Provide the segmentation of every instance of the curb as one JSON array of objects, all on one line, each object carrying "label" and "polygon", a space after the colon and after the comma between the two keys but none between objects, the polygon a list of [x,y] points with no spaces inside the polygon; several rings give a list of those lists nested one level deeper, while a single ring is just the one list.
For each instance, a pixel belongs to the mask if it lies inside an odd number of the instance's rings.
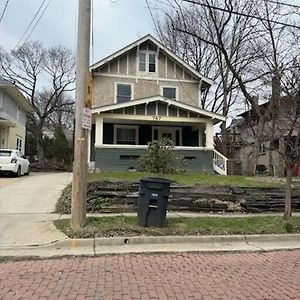
[{"label": "curb", "polygon": [[300,247],[300,234],[289,234],[279,235],[272,235],[231,235],[227,236],[225,235],[203,236],[158,236],[154,237],[150,236],[126,237],[99,238],[91,239],[67,239],[55,242],[51,244],[47,245],[40,245],[46,247],[52,247],[56,248],[69,247],[74,248],[78,247],[95,246],[112,246],[133,245],[163,244],[171,244],[194,243],[202,244],[213,243],[252,243],[259,242],[268,243],[291,242],[299,242],[299,249]]},{"label": "curb", "polygon": [[67,238],[63,240],[54,241],[50,243],[44,244],[29,245],[14,247],[0,247],[0,251],[5,250],[39,249],[75,249],[91,247],[114,246],[134,245],[139,246],[145,245],[178,244],[230,244],[270,243],[274,244],[285,243],[296,243],[300,247],[300,234],[272,234],[270,235],[266,234],[264,235],[217,235],[195,236],[137,236],[102,238],[75,239]]},{"label": "curb", "polygon": [[196,253],[259,252],[291,250],[295,250],[300,249],[300,234],[286,234],[284,235],[234,235],[226,236],[222,235],[216,236],[172,236],[146,237],[148,236],[132,237],[98,238],[94,239],[67,239],[45,244],[8,248],[0,247],[0,259],[36,259],[55,258],[73,256],[78,256],[93,257],[101,255],[133,254],[184,253],[192,252]]}]

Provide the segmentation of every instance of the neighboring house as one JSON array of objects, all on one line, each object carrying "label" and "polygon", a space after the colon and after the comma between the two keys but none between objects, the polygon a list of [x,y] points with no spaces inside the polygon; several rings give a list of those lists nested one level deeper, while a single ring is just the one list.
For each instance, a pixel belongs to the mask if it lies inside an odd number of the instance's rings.
[{"label": "neighboring house", "polygon": [[0,78],[0,149],[16,149],[22,151],[24,154],[25,148],[26,124],[26,114],[32,111],[32,107],[16,86],[7,81]]},{"label": "neighboring house", "polygon": [[186,160],[186,167],[187,171],[203,172],[212,173],[216,171],[222,174],[226,174],[226,159],[215,151],[213,139],[214,132],[213,125],[225,120],[224,116],[207,111],[201,107],[201,96],[210,87],[213,82],[199,73],[149,34],[133,43],[91,66],[93,81],[93,126],[91,134],[90,153],[90,161],[95,163],[95,168],[103,170],[126,170],[137,166],[138,158],[145,153],[149,142],[167,137],[175,143],[175,152]]},{"label": "neighboring house", "polygon": [[[288,99],[284,97],[281,101],[281,109],[279,114],[276,114],[276,124],[272,126],[272,118],[270,115],[265,121],[263,136],[263,140],[259,146],[259,155],[256,164],[256,173],[273,174],[276,176],[282,176],[284,172],[284,162],[282,157],[279,153],[284,151],[284,136],[287,129],[288,112],[284,109],[288,104]],[[228,140],[227,147],[228,158],[231,160],[230,165],[233,174],[247,174],[250,172],[249,167],[254,145],[255,137],[257,130],[257,118],[255,113],[253,110],[249,110],[237,116],[240,117],[232,122],[227,131]],[[267,111],[270,102],[259,105],[262,112]],[[292,175],[296,176],[299,174],[294,174]]]}]

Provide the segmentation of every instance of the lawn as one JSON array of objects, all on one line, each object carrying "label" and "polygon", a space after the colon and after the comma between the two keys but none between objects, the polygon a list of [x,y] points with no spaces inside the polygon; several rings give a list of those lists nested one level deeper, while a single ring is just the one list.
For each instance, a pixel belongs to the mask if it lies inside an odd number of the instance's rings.
[{"label": "lawn", "polygon": [[255,187],[283,187],[285,179],[277,179],[269,177],[257,177],[235,176],[226,176],[214,175],[199,173],[194,173],[170,174],[156,174],[137,172],[110,172],[106,171],[99,173],[90,173],[88,176],[88,181],[102,181],[106,180],[113,181],[137,181],[143,177],[161,177],[171,179],[179,184],[186,185],[194,185],[217,186],[232,186]]},{"label": "lawn", "polygon": [[120,236],[148,236],[185,235],[207,235],[256,234],[273,234],[296,233],[300,233],[300,217],[294,217],[288,222],[284,221],[280,216],[237,217],[210,217],[188,218],[171,218],[167,219],[167,226],[162,228],[148,227],[141,227],[137,226],[137,217],[119,216],[109,217],[88,217],[86,226],[76,233],[70,227],[70,219],[64,219],[55,221],[56,227],[71,238],[115,237]]}]

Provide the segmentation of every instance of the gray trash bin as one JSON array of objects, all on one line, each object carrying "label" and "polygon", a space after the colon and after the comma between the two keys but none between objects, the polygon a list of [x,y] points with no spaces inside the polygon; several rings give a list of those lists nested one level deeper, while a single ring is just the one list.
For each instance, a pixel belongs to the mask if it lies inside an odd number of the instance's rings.
[{"label": "gray trash bin", "polygon": [[172,180],[161,178],[149,177],[140,179],[139,195],[138,200],[138,225],[145,227],[161,227],[165,225],[166,221],[166,213],[168,205],[168,202],[170,187]]}]

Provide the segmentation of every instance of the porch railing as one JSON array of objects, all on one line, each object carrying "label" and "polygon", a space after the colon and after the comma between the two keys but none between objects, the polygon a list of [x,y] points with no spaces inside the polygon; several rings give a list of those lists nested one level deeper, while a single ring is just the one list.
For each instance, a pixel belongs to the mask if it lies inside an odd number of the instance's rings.
[{"label": "porch railing", "polygon": [[213,161],[213,167],[214,171],[221,175],[227,175],[227,161],[228,159],[226,157],[216,150],[214,150]]}]

